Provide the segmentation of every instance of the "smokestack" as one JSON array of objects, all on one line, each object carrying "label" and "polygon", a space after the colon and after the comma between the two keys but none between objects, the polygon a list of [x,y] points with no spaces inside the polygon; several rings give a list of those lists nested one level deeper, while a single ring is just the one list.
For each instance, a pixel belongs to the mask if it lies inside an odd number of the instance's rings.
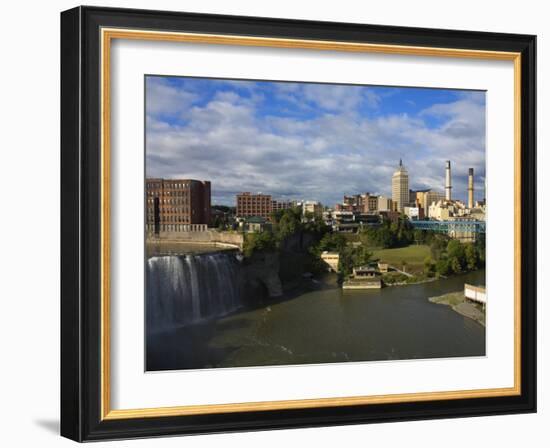
[{"label": "smokestack", "polygon": [[446,200],[449,201],[451,200],[451,188],[452,190],[451,181],[451,163],[448,159],[448,161],[446,161],[446,169],[445,196]]},{"label": "smokestack", "polygon": [[469,168],[468,177],[468,209],[472,209],[474,205],[474,170],[473,168]]}]

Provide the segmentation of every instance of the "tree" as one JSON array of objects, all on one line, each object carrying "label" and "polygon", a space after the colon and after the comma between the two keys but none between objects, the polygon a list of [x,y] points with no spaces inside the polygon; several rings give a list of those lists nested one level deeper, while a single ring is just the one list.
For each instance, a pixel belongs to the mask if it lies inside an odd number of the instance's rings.
[{"label": "tree", "polygon": [[478,253],[474,244],[467,244],[465,248],[465,256],[466,266],[468,270],[472,270],[477,269],[479,264],[479,260]]},{"label": "tree", "polygon": [[364,244],[377,247],[387,248],[396,247],[398,240],[397,238],[398,228],[397,224],[393,225],[388,221],[384,221],[380,227],[370,227],[360,233],[360,238],[363,243]]},{"label": "tree", "polygon": [[478,267],[482,267],[485,266],[485,235],[484,233],[480,233],[478,234],[477,235],[476,240],[474,244],[477,254],[478,258]]},{"label": "tree", "polygon": [[369,251],[365,246],[361,245],[352,249],[353,259],[353,263],[355,267],[360,266],[367,265],[371,260],[373,253]]},{"label": "tree", "polygon": [[301,228],[301,221],[300,217],[293,213],[292,209],[284,210],[278,222],[275,223],[275,227],[277,235],[277,238],[281,241],[290,236],[298,232]]},{"label": "tree", "polygon": [[339,255],[339,264],[338,268],[342,276],[347,277],[352,273],[354,267],[358,267],[366,265],[370,262],[372,257],[372,253],[364,246],[353,247],[351,246],[345,246],[340,250]]},{"label": "tree", "polygon": [[346,245],[346,239],[342,234],[338,233],[326,233],[321,239],[316,247],[315,252],[319,255],[324,251],[332,251],[341,252]]},{"label": "tree", "polygon": [[413,234],[414,236],[414,241],[418,244],[424,243],[426,238],[426,232],[422,230],[418,229],[415,229]]},{"label": "tree", "polygon": [[326,224],[321,217],[315,216],[314,215],[313,219],[308,220],[308,221],[302,224],[304,232],[313,234],[319,239],[329,232],[330,228]]},{"label": "tree", "polygon": [[450,273],[450,269],[449,262],[447,258],[440,258],[436,263],[435,267],[436,271],[439,275],[447,275]]},{"label": "tree", "polygon": [[280,248],[288,247],[301,248],[302,244],[302,236],[301,209],[300,208],[286,209],[274,211],[271,216],[273,233]]},{"label": "tree", "polygon": [[424,273],[429,276],[433,276],[433,275],[435,272],[435,264],[431,258],[432,257],[426,257],[424,260]]},{"label": "tree", "polygon": [[448,269],[454,273],[458,273],[462,272],[462,265],[460,261],[457,257],[453,256],[448,259]]},{"label": "tree", "polygon": [[430,246],[430,250],[432,258],[436,261],[440,259],[445,252],[447,245],[447,239],[440,235],[436,235],[432,240]]},{"label": "tree", "polygon": [[447,255],[451,263],[451,268],[453,272],[457,273],[463,271],[466,266],[465,250],[464,245],[458,240],[452,238],[447,245]]},{"label": "tree", "polygon": [[277,245],[274,235],[269,231],[263,231],[256,233],[250,233],[246,234],[243,247],[243,252],[245,257],[251,257],[254,253],[258,252],[262,252],[271,251],[275,250]]},{"label": "tree", "polygon": [[339,272],[344,278],[348,276],[352,273],[353,268],[352,247],[346,246],[339,251],[339,257],[338,268]]}]

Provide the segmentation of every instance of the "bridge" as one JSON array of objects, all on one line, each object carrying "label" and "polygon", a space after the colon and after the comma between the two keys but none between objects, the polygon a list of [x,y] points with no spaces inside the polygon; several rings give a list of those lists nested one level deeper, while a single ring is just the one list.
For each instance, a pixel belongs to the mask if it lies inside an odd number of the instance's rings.
[{"label": "bridge", "polygon": [[460,232],[485,233],[486,229],[486,225],[485,221],[473,220],[450,220],[446,221],[426,220],[411,220],[410,222],[415,229],[426,230],[443,233],[456,232]]}]

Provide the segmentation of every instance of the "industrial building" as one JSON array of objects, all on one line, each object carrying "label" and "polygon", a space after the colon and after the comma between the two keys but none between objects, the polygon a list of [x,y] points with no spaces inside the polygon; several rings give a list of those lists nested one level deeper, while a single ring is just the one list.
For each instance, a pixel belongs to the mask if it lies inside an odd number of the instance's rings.
[{"label": "industrial building", "polygon": [[236,197],[236,216],[244,218],[247,217],[260,217],[267,220],[271,218],[271,214],[273,210],[273,203],[272,196],[270,195],[258,193],[259,194],[253,194],[249,192],[238,193]]},{"label": "industrial building", "polygon": [[146,229],[149,234],[164,232],[193,231],[205,230],[210,223],[211,215],[211,185],[209,181],[205,181],[190,179],[174,179],[148,178],[145,183],[146,207]]}]

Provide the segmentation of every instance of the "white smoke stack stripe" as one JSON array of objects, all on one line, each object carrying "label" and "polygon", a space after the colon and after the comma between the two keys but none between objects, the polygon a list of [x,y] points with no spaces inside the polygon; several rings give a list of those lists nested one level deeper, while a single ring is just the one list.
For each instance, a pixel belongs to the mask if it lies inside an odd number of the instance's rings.
[{"label": "white smoke stack stripe", "polygon": [[446,170],[445,191],[445,197],[447,201],[451,201],[451,192],[452,188],[451,181],[451,163],[448,159],[448,161],[446,161]]},{"label": "white smoke stack stripe", "polygon": [[468,179],[468,209],[472,209],[474,205],[474,170],[473,168],[469,168]]}]

